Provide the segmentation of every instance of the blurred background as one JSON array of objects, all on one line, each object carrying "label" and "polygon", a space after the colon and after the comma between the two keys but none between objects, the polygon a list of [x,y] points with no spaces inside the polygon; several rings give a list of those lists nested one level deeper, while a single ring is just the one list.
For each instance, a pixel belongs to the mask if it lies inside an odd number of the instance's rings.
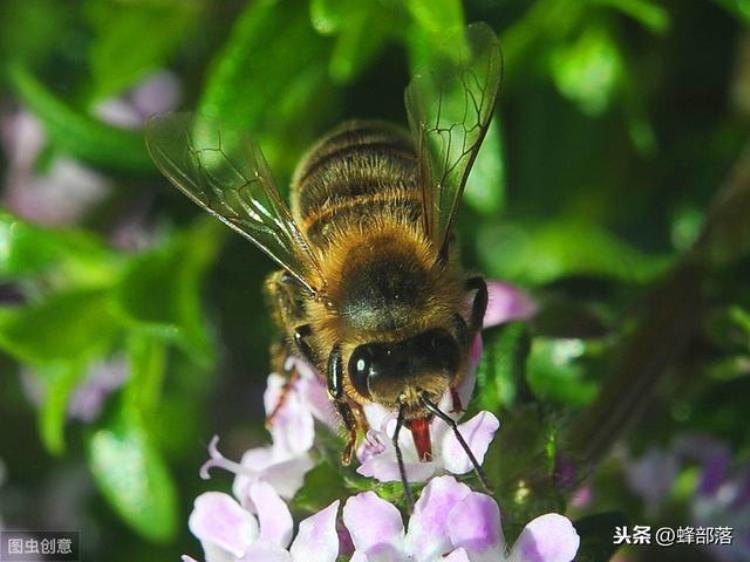
[{"label": "blurred background", "polygon": [[[502,41],[505,73],[494,121],[469,183],[459,227],[467,267],[527,289],[540,307],[531,323],[512,323],[487,333],[476,406],[496,410],[504,425],[486,463],[504,511],[526,516],[566,504],[585,542],[579,560],[750,561],[750,258],[750,0],[360,0],[81,0],[4,0],[0,7],[0,528],[81,530],[83,560],[175,560],[183,552],[200,552],[186,525],[193,499],[200,491],[231,485],[225,475],[205,484],[197,475],[212,434],[222,435],[223,450],[231,459],[264,440],[262,400],[272,327],[260,293],[263,278],[273,268],[260,252],[197,209],[158,174],[145,152],[141,129],[148,114],[183,108],[246,127],[262,146],[280,186],[286,186],[297,161],[309,143],[347,117],[378,117],[406,124],[402,90],[447,30],[476,20],[490,23]],[[613,552],[614,525],[734,527],[733,546],[632,546]]]}]

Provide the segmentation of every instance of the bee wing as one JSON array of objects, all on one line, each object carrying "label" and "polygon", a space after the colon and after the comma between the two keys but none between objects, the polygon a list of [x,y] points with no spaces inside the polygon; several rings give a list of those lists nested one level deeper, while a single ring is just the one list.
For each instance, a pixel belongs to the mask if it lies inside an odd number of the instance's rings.
[{"label": "bee wing", "polygon": [[185,113],[170,113],[152,117],[147,123],[145,132],[147,149],[159,170],[181,191],[197,204],[255,244],[298,280],[313,295],[317,290],[313,282],[320,270],[318,262],[306,238],[297,226],[274,184],[269,167],[258,144],[244,134],[231,128],[220,126],[210,120]]},{"label": "bee wing", "polygon": [[414,77],[405,92],[405,103],[419,158],[425,231],[442,253],[446,250],[453,221],[459,207],[468,176],[490,122],[502,76],[502,60],[498,38],[487,24],[472,24],[466,28],[462,52],[447,54],[430,68]]}]

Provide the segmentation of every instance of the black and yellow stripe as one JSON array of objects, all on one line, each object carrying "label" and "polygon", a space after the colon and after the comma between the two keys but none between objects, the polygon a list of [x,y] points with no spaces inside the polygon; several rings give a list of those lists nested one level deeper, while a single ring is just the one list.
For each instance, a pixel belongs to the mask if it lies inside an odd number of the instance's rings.
[{"label": "black and yellow stripe", "polygon": [[385,123],[353,121],[345,124],[322,139],[299,165],[293,183],[293,204],[296,216],[312,243],[326,246],[326,233],[329,228],[342,228],[353,221],[370,219],[375,215],[386,213],[399,216],[410,221],[418,221],[421,214],[421,193],[418,182],[417,159],[410,136],[405,130]]}]

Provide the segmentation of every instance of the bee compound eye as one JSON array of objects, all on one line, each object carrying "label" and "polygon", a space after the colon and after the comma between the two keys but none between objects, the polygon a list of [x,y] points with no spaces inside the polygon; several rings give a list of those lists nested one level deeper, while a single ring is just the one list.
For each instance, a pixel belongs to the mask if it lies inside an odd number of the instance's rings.
[{"label": "bee compound eye", "polygon": [[373,365],[373,359],[372,354],[367,345],[362,345],[355,349],[350,358],[348,368],[349,377],[354,388],[363,396],[369,396],[368,380],[372,371]]}]

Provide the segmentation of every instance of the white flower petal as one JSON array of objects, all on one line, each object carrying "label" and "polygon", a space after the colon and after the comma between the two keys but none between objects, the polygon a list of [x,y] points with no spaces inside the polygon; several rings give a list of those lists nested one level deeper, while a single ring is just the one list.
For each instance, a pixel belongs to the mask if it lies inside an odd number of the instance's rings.
[{"label": "white flower petal", "polygon": [[536,518],[526,525],[513,547],[510,558],[514,562],[570,562],[574,559],[580,544],[580,538],[569,519],[559,514],[551,513]]},{"label": "white flower petal", "polygon": [[249,545],[258,537],[258,524],[254,517],[240,506],[230,495],[218,492],[207,492],[202,494],[195,499],[194,508],[189,519],[189,527],[192,533],[203,543],[206,550],[206,545],[214,545],[230,553],[236,557],[242,557]]},{"label": "white flower petal", "polygon": [[[311,370],[312,376],[302,376],[297,383],[298,391],[303,401],[309,409],[315,419],[321,422],[334,432],[338,431],[341,424],[340,419],[336,413],[333,404],[328,395],[327,389],[321,377]],[[298,367],[304,362],[298,361]]]},{"label": "white flower petal", "polygon": [[490,279],[487,283],[488,295],[488,303],[482,326],[486,328],[513,320],[531,318],[536,312],[538,307],[529,294],[510,284]]},{"label": "white flower petal", "polygon": [[465,550],[462,548],[453,551],[447,556],[440,561],[442,562],[472,562]]},{"label": "white flower petal", "polygon": [[463,499],[449,514],[448,530],[452,544],[457,548],[464,548],[470,556],[473,562],[503,560],[504,542],[500,519],[500,512],[495,500],[488,495],[472,492]]},{"label": "white flower petal", "polygon": [[[482,411],[466,422],[459,425],[458,429],[471,450],[477,461],[481,465],[487,450],[499,426],[499,421],[491,412]],[[442,463],[445,469],[455,474],[465,474],[472,470],[473,466],[467,454],[452,431],[445,434],[440,451],[442,458]]]},{"label": "white flower petal", "polygon": [[431,560],[450,551],[452,546],[448,534],[448,517],[453,508],[471,492],[468,486],[458,482],[451,476],[434,477],[422,491],[409,522],[405,542],[407,551],[419,562]]},{"label": "white flower petal", "polygon": [[376,554],[391,546],[399,548],[403,540],[404,530],[401,515],[397,508],[388,502],[382,499],[373,492],[364,492],[348,499],[343,510],[343,520],[350,534],[356,550],[365,553],[370,560],[370,553]]},{"label": "white flower petal", "polygon": [[270,484],[277,492],[281,497],[287,500],[291,500],[299,489],[303,486],[305,474],[314,467],[314,463],[310,455],[306,455],[298,457],[273,465],[265,470],[262,475],[262,479]]},{"label": "white flower petal", "polygon": [[283,499],[290,500],[303,485],[305,475],[314,465],[312,458],[309,454],[290,458],[286,460],[279,460],[275,457],[285,457],[285,455],[275,452],[273,447],[261,447],[248,450],[243,456],[241,465],[255,474],[251,476],[243,474],[236,476],[233,485],[233,493],[243,504],[247,502],[249,488],[252,483],[262,480],[269,483]]},{"label": "white flower petal", "polygon": [[335,501],[326,508],[302,521],[299,526],[297,535],[290,549],[294,562],[335,562],[339,551],[339,538],[336,527],[336,520],[340,501]]},{"label": "white flower petal", "polygon": [[251,485],[249,489],[249,497],[258,516],[260,527],[260,539],[278,545],[283,548],[287,547],[291,540],[293,529],[293,522],[291,514],[287,506],[270,484],[263,482],[258,482]]},{"label": "white flower petal", "polygon": [[275,543],[263,540],[259,540],[249,547],[246,553],[239,562],[293,562],[291,554],[285,549]]},{"label": "white flower petal", "polygon": [[375,547],[367,552],[366,559],[367,562],[411,562],[411,557],[401,551],[393,545],[389,544],[383,544]]},{"label": "white flower petal", "polygon": [[235,497],[241,502],[246,502],[247,499],[249,486],[254,482],[258,480],[265,470],[274,463],[274,455],[272,446],[267,446],[249,449],[244,453],[240,462],[241,466],[252,472],[252,476],[245,474],[237,474],[234,480],[232,490]]},{"label": "white flower petal", "polygon": [[264,403],[267,416],[274,412],[270,430],[273,441],[275,451],[282,456],[289,458],[301,455],[310,450],[314,442],[314,422],[311,411],[303,401],[297,388],[293,385],[284,393],[284,388],[288,380],[276,374],[271,374],[268,378],[267,388],[264,394]]},{"label": "white flower petal", "polygon": [[[382,482],[395,482],[401,480],[400,472],[394,447],[389,443],[381,454],[374,454],[364,458],[364,460],[357,469],[358,474],[368,477],[374,478]],[[436,471],[438,467],[435,462],[418,462],[415,458],[414,462],[405,462],[404,467],[408,482],[423,482],[429,479]]]},{"label": "white flower petal", "polygon": [[377,403],[373,402],[363,405],[363,411],[370,428],[381,431],[385,431],[387,423],[391,418],[395,419],[395,413],[389,410]]},{"label": "white flower petal", "polygon": [[202,543],[204,550],[204,557],[206,562],[238,562],[239,559],[231,553],[212,543]]}]

